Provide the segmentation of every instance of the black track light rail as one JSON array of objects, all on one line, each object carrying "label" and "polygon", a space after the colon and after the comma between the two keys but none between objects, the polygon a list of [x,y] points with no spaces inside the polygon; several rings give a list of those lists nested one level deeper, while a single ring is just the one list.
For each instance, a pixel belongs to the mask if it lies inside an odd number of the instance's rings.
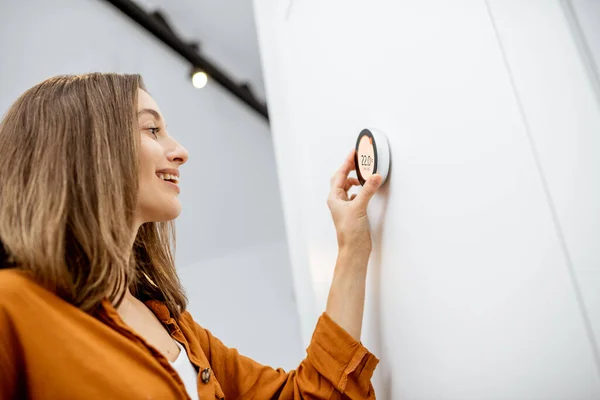
[{"label": "black track light rail", "polygon": [[182,57],[192,64],[192,66],[203,70],[208,76],[261,115],[268,121],[269,119],[267,106],[256,98],[247,85],[235,83],[225,72],[199,53],[194,45],[185,42],[181,39],[165,24],[164,20],[154,15],[147,12],[131,0],[104,0],[114,6]]}]

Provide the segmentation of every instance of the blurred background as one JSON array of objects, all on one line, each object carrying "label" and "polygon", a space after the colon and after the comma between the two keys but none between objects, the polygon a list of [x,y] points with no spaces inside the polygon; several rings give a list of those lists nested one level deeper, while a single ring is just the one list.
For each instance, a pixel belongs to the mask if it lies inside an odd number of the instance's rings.
[{"label": "blurred background", "polygon": [[190,310],[197,320],[228,345],[261,362],[277,367],[295,368],[304,355],[318,317],[324,309],[337,255],[335,231],[326,204],[330,178],[365,127],[379,128],[388,135],[392,156],[390,176],[368,207],[375,247],[370,260],[363,343],[382,360],[373,379],[380,400],[597,400],[600,394],[600,0],[430,0],[424,1],[354,0],[137,0],[0,0],[0,110],[3,114],[20,93],[43,79],[59,74],[105,71],[140,73],[166,117],[171,132],[191,153],[181,177],[183,212],[177,222],[177,265],[190,299]]}]

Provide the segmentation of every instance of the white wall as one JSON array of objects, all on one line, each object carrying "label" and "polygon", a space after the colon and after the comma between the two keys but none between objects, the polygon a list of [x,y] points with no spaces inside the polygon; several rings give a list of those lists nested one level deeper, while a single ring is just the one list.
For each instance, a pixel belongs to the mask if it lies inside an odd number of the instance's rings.
[{"label": "white wall", "polygon": [[[591,76],[574,33],[568,3],[551,0],[370,1],[366,2],[295,0],[289,2],[254,0],[255,10],[286,222],[305,344],[317,314],[324,308],[337,252],[334,228],[325,203],[331,174],[337,169],[362,127],[371,126],[384,130],[389,136],[393,160],[389,180],[368,208],[376,247],[371,257],[363,342],[382,359],[374,378],[378,398],[414,400],[517,400],[587,400],[600,398],[598,343],[600,339],[600,251],[597,244],[600,239],[600,111]],[[587,35],[599,28],[587,24]]]},{"label": "white wall", "polygon": [[[280,199],[275,169],[275,163],[268,123],[212,82],[200,92],[189,83],[189,65],[105,2],[94,0],[63,0],[55,1],[27,0],[16,2],[0,1],[0,114],[4,113],[9,106],[24,90],[53,75],[97,71],[132,72],[141,73],[150,92],[155,97],[168,121],[170,131],[189,151],[191,160],[182,168],[181,197],[184,209],[177,223],[177,263],[190,299],[190,310],[198,321],[229,345],[262,362],[287,368],[294,368],[303,357]],[[218,165],[208,176],[204,173],[205,165]],[[210,15],[199,16],[199,22]]]}]

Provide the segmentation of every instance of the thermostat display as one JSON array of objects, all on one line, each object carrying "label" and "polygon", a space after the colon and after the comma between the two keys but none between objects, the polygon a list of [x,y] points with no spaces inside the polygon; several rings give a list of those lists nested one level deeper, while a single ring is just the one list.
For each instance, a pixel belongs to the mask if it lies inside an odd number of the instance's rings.
[{"label": "thermostat display", "polygon": [[380,174],[383,178],[383,183],[386,180],[389,169],[390,156],[389,151],[389,145],[386,137],[384,133],[378,130],[369,128],[361,130],[356,143],[355,163],[357,176],[362,186],[373,174]]},{"label": "thermostat display", "polygon": [[375,148],[373,144],[373,139],[372,135],[366,134],[361,137],[359,142],[357,151],[358,155],[358,166],[360,170],[362,176],[365,180],[372,176],[375,170]]}]

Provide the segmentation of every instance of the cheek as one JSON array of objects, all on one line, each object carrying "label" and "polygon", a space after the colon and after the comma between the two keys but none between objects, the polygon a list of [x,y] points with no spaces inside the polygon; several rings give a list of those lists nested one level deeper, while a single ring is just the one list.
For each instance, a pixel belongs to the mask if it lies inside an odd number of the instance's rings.
[{"label": "cheek", "polygon": [[152,139],[147,137],[143,137],[141,142],[139,158],[139,165],[142,178],[150,174],[154,175],[156,170],[157,170],[161,159],[163,155],[163,151],[162,146]]}]

